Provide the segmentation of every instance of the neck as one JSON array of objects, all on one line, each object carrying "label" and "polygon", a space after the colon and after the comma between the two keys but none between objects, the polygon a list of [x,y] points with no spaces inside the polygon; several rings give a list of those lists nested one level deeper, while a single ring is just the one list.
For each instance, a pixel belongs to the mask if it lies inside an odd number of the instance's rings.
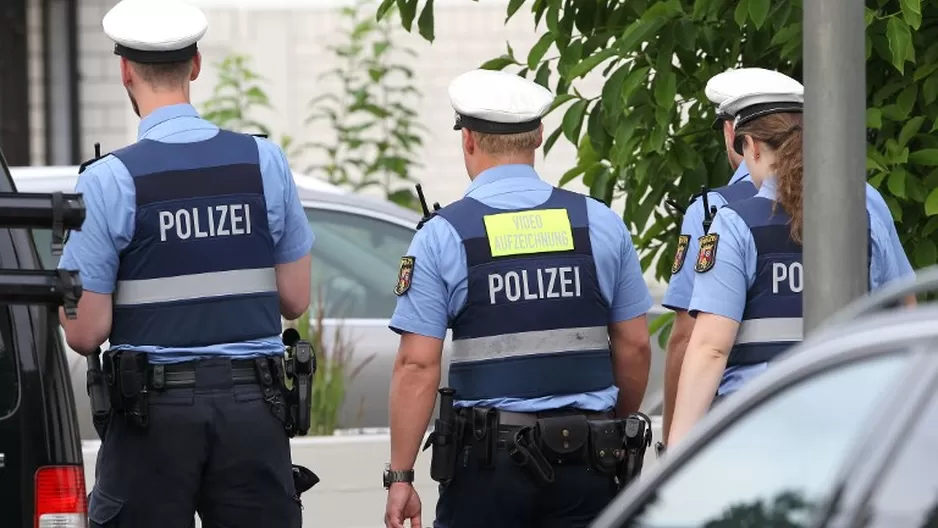
[{"label": "neck", "polygon": [[520,164],[534,166],[534,160],[535,156],[534,151],[522,153],[496,157],[485,155],[481,156],[479,161],[474,170],[470,175],[470,180],[474,180],[478,175],[488,170],[498,166]]},{"label": "neck", "polygon": [[141,120],[159,108],[179,104],[191,104],[188,91],[176,91],[172,92],[154,92],[137,100]]}]

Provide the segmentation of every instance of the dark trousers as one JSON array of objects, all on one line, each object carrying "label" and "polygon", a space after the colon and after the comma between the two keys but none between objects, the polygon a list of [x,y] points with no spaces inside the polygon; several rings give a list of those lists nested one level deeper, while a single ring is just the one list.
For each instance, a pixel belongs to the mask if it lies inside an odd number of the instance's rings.
[{"label": "dark trousers", "polygon": [[467,447],[459,457],[453,480],[447,486],[441,486],[436,512],[435,528],[586,528],[616,495],[612,477],[595,472],[584,465],[554,465],[555,477],[554,482],[538,490],[522,469],[513,463],[504,449],[499,448],[496,453],[494,469],[481,469],[471,453],[472,447]]},{"label": "dark trousers", "polygon": [[97,458],[95,486],[90,495],[89,516],[91,528],[190,528],[197,511],[205,528],[253,528],[260,527],[297,528],[301,526],[301,505],[294,497],[289,440],[282,425],[270,411],[257,384],[233,385],[230,363],[222,359],[198,362],[195,388],[177,388],[149,393],[149,427],[143,431],[113,413]]}]

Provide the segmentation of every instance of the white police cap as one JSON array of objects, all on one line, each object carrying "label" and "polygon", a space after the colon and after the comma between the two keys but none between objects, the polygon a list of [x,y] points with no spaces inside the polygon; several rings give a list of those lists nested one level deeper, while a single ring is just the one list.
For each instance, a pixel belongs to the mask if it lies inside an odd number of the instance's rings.
[{"label": "white police cap", "polygon": [[511,73],[481,69],[467,72],[459,76],[450,84],[449,95],[453,109],[456,113],[456,123],[453,130],[465,129],[488,134],[515,134],[535,130],[541,125],[541,118],[546,114],[553,102],[554,96],[550,91],[538,84]]},{"label": "white police cap", "polygon": [[167,63],[188,60],[197,54],[197,43],[206,33],[208,24],[205,14],[198,8],[182,0],[121,0],[105,16],[102,21],[103,30],[108,37],[115,42],[114,53],[129,60],[140,63]]},{"label": "white police cap", "polygon": [[803,85],[795,79],[776,71],[759,68],[741,68],[727,71],[716,75],[709,80],[705,88],[705,94],[712,103],[718,106],[714,128],[719,128],[721,119],[734,119],[741,108],[762,102],[773,102],[786,101],[803,103]]}]

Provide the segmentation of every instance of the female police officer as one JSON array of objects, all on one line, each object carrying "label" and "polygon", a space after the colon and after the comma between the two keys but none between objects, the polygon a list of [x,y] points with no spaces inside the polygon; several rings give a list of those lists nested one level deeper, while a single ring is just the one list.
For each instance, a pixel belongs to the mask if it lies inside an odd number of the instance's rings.
[{"label": "female police officer", "polygon": [[[747,94],[736,101],[734,150],[741,154],[759,191],[754,197],[730,204],[720,209],[708,234],[700,238],[700,248],[695,268],[697,275],[689,312],[697,318],[682,368],[669,443],[679,442],[710,407],[714,399],[736,390],[746,381],[766,369],[770,361],[802,339],[802,174],[802,96],[779,97],[775,94]],[[885,226],[875,217],[870,217],[869,233],[870,287],[875,288],[900,277]]]}]

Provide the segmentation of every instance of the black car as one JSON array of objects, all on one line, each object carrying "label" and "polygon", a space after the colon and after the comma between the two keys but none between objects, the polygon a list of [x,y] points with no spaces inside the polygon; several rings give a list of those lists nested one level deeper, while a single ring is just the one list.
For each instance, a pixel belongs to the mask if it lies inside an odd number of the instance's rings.
[{"label": "black car", "polygon": [[848,315],[807,340],[758,379],[714,408],[683,442],[646,470],[642,478],[629,487],[594,521],[591,528],[749,528],[852,527],[885,528],[938,528],[938,304],[924,304],[913,310],[899,309],[876,313],[872,310],[904,296],[938,285],[938,269],[919,274],[919,285],[874,296],[846,310]]},{"label": "black car", "polygon": [[[0,525],[4,528],[67,528],[87,526],[86,494],[78,425],[72,387],[62,341],[58,330],[57,307],[67,297],[76,302],[79,292],[70,282],[75,276],[57,275],[55,271],[43,271],[28,227],[54,227],[60,231],[78,227],[85,212],[77,196],[39,194],[17,195],[6,162],[0,152]],[[53,214],[54,211],[70,211],[66,214]]]}]

